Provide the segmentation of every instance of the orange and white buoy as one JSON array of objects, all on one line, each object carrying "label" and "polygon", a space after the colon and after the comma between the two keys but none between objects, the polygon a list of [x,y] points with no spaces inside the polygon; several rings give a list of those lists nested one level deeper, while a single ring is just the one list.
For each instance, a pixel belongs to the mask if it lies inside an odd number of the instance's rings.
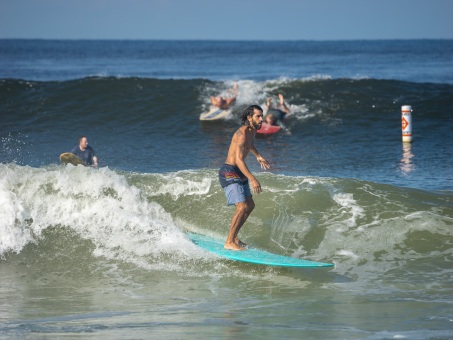
[{"label": "orange and white buoy", "polygon": [[407,105],[403,105],[401,109],[402,117],[402,141],[405,142],[412,142],[412,110],[411,106]]}]

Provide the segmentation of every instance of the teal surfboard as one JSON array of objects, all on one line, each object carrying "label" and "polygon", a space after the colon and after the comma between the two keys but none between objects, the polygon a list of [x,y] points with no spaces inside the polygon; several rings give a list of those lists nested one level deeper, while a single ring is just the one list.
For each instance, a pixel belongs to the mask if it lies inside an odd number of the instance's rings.
[{"label": "teal surfboard", "polygon": [[206,250],[228,259],[239,261],[272,266],[291,267],[332,267],[333,264],[312,261],[289,257],[272,253],[254,248],[250,248],[243,251],[237,251],[224,249],[224,242],[207,236],[193,233],[187,233],[187,235],[192,242],[198,246]]}]

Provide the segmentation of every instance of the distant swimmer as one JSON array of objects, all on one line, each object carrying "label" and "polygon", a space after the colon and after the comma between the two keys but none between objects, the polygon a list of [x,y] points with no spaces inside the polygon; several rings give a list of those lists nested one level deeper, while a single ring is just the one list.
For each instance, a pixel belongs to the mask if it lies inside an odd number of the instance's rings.
[{"label": "distant swimmer", "polygon": [[289,115],[289,109],[286,104],[284,100],[283,94],[278,94],[279,99],[279,103],[276,108],[272,108],[272,99],[271,97],[267,99],[266,104],[267,109],[265,119],[267,124],[272,125],[278,125],[278,121],[281,121],[288,113]]},{"label": "distant swimmer", "polygon": [[220,96],[215,97],[213,96],[210,97],[212,105],[219,108],[224,110],[228,109],[231,105],[235,103],[238,93],[238,85],[239,84],[235,83],[234,88],[229,91],[232,92],[232,96],[227,98]]},{"label": "distant swimmer", "polygon": [[98,166],[98,159],[93,148],[92,147],[88,145],[88,141],[86,136],[81,136],[79,139],[79,145],[75,146],[72,150],[71,153],[75,154],[77,156],[83,161],[85,165],[88,165],[93,166],[97,168]]},{"label": "distant swimmer", "polygon": [[228,205],[236,205],[236,211],[231,221],[230,229],[224,247],[225,249],[236,250],[245,250],[245,244],[239,240],[238,233],[255,206],[250,188],[249,181],[250,181],[253,193],[259,194],[262,191],[260,183],[252,174],[245,163],[245,159],[250,151],[254,154],[261,167],[265,170],[269,169],[270,165],[266,159],[261,156],[255,147],[254,143],[256,131],[261,128],[263,117],[263,111],[261,107],[257,105],[250,105],[244,112],[242,116],[242,126],[233,135],[225,163],[220,167],[219,174],[219,181],[225,193]]}]

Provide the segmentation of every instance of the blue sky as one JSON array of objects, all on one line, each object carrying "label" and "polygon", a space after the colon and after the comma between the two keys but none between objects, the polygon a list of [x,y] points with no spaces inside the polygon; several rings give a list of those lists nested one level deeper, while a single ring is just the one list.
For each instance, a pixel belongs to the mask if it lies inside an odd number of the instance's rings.
[{"label": "blue sky", "polygon": [[0,0],[0,38],[84,39],[172,39],[247,40],[335,40],[358,39],[453,39],[453,0],[253,0],[42,0]]}]

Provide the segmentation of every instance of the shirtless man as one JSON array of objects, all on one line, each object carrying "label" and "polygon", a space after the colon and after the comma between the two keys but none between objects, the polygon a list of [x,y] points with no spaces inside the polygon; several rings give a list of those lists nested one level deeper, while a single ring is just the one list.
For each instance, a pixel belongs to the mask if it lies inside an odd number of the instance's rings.
[{"label": "shirtless man", "polygon": [[263,169],[266,170],[270,168],[268,161],[260,155],[254,145],[256,131],[261,127],[263,119],[263,111],[261,107],[256,105],[251,105],[243,112],[242,119],[243,126],[238,129],[233,136],[225,163],[221,167],[219,171],[219,181],[224,190],[227,200],[227,205],[236,205],[236,210],[231,222],[229,233],[224,246],[225,249],[238,250],[245,250],[245,244],[240,241],[238,237],[238,233],[255,206],[250,189],[249,182],[251,183],[252,191],[257,194],[262,191],[260,183],[252,174],[245,163],[245,159],[250,151],[253,153]]},{"label": "shirtless man", "polygon": [[216,97],[212,96],[210,97],[212,105],[214,106],[225,110],[229,108],[236,100],[236,98],[238,94],[238,85],[236,82],[233,90],[230,89],[233,93],[231,97],[227,98],[223,98],[222,96],[218,96]]},{"label": "shirtless man", "polygon": [[272,107],[272,97],[267,98],[266,107],[267,107],[265,119],[266,123],[270,125],[278,125],[278,121],[282,120],[288,113],[289,115],[289,109],[286,104],[284,100],[283,94],[279,93],[281,94],[278,94],[279,100],[279,105],[275,108]]}]

